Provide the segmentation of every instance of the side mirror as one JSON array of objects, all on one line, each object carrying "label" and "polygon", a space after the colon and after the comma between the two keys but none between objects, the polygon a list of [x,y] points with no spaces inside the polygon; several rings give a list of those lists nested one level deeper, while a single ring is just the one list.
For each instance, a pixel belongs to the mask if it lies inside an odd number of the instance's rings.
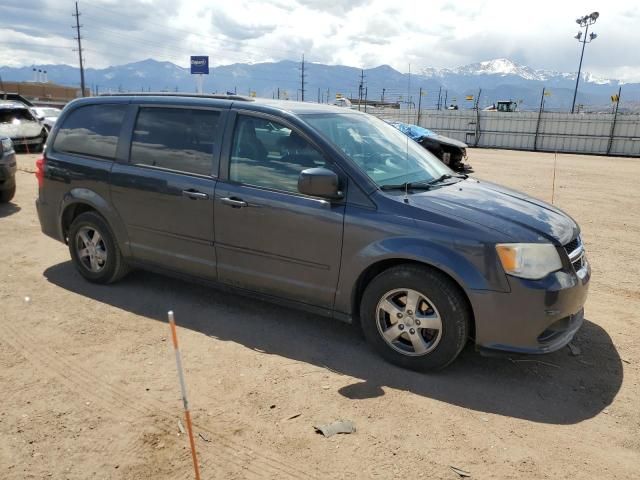
[{"label": "side mirror", "polygon": [[339,199],[343,198],[343,192],[339,190],[339,180],[336,173],[326,168],[320,167],[304,169],[299,175],[298,184],[298,188],[299,192],[307,195],[327,198],[332,199]]}]

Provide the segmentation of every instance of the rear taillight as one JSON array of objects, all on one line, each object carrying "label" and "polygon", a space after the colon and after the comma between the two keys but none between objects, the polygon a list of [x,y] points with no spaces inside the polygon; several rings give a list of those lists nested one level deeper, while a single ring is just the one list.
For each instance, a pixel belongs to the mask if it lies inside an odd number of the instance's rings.
[{"label": "rear taillight", "polygon": [[35,165],[36,168],[35,175],[36,176],[39,188],[43,187],[45,167],[46,163],[46,157],[44,154],[36,160]]}]

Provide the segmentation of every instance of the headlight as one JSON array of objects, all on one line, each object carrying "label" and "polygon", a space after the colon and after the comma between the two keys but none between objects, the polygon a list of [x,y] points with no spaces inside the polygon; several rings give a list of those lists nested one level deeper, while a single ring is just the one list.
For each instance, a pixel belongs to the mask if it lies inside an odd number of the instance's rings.
[{"label": "headlight", "polygon": [[558,270],[562,268],[562,263],[555,246],[549,243],[545,244],[539,244],[515,243],[513,244],[497,244],[496,249],[504,270],[507,274],[527,279],[541,279],[550,273]]},{"label": "headlight", "polygon": [[7,153],[13,151],[13,144],[10,138],[4,138],[6,139],[2,139],[0,146],[0,153],[5,152],[3,153]]}]

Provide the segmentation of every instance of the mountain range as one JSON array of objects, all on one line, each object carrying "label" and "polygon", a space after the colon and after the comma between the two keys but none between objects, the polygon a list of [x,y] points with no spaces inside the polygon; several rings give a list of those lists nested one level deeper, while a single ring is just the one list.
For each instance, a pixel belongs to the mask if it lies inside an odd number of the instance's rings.
[{"label": "mountain range", "polygon": [[[420,103],[423,108],[435,108],[440,94],[440,104],[457,104],[462,108],[471,108],[480,92],[479,105],[483,107],[499,100],[517,100],[522,110],[538,110],[543,86],[550,92],[545,98],[545,110],[565,111],[570,109],[577,74],[533,69],[504,58],[500,58],[449,69],[424,68],[418,72],[402,73],[386,65],[363,70],[348,66],[305,63],[305,101],[326,101],[335,98],[336,93],[353,98],[358,98],[362,82],[362,98],[398,102],[404,107]],[[298,99],[302,98],[301,63],[284,59],[280,62],[236,64],[212,67],[204,83],[205,92],[233,92],[247,96],[253,92],[260,97],[276,97],[279,91],[281,98]],[[118,91],[171,91],[194,92],[197,84],[188,69],[170,62],[148,59],[142,61],[99,69],[85,68],[86,86],[99,93]],[[622,86],[620,110],[640,110],[640,83],[624,83],[617,80],[598,78],[583,71],[576,102],[591,111],[611,111],[611,96]],[[6,81],[33,81],[34,75],[33,68],[47,70],[49,82],[66,85],[79,85],[79,68],[67,65],[35,65],[27,67],[0,67],[0,77]],[[473,101],[465,99],[470,95],[474,97]]]}]

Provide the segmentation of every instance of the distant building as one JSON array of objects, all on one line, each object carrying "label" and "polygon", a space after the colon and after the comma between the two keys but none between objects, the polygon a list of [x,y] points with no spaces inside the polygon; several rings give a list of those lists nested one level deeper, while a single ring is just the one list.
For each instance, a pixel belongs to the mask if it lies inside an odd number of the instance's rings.
[{"label": "distant building", "polygon": [[[79,87],[75,87],[59,85],[49,82],[10,82],[4,81],[0,90],[0,100],[2,99],[5,92],[18,94],[27,99],[35,105],[48,106],[63,106],[70,101],[81,96],[81,91]],[[90,96],[91,93],[89,88],[85,88],[85,96]]]}]

